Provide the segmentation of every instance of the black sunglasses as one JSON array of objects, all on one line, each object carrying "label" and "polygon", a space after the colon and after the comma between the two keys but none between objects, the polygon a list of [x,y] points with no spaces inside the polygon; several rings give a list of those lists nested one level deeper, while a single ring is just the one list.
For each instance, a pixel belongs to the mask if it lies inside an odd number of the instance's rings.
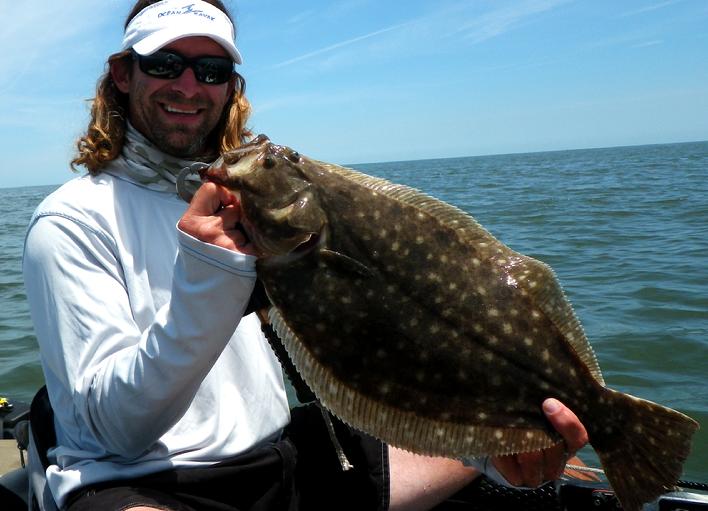
[{"label": "black sunglasses", "polygon": [[133,50],[133,58],[138,60],[140,70],[150,76],[162,79],[174,79],[182,75],[185,69],[189,67],[193,70],[196,80],[203,83],[216,85],[226,83],[234,74],[233,62],[230,58],[224,57],[208,56],[188,58],[173,52],[163,51],[157,51],[149,55],[140,55]]}]

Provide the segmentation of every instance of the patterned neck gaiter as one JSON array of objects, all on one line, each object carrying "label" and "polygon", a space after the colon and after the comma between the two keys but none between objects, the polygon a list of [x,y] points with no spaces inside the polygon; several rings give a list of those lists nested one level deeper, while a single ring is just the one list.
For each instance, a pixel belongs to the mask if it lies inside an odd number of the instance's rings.
[{"label": "patterned neck gaiter", "polygon": [[[179,174],[186,168],[193,168],[200,166],[204,161],[185,160],[164,153],[145,137],[128,122],[126,128],[125,141],[121,155],[112,162],[107,172],[121,177],[155,191],[177,193],[176,186]],[[193,172],[186,175],[186,185],[192,193],[200,186],[201,182],[198,175]]]}]

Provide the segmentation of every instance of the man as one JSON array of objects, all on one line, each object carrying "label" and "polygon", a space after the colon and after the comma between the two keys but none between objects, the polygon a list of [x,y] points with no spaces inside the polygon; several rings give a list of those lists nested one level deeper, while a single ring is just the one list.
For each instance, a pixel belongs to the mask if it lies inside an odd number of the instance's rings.
[{"label": "man", "polygon": [[[307,407],[289,412],[280,368],[253,314],[244,315],[255,281],[255,256],[239,228],[240,204],[224,189],[210,183],[199,188],[188,208],[174,192],[175,174],[197,161],[211,162],[220,152],[240,145],[250,134],[243,128],[249,111],[242,78],[232,71],[242,59],[234,44],[234,28],[221,1],[139,0],[127,19],[122,51],[109,59],[109,71],[100,81],[88,131],[80,140],[75,165],[84,165],[90,173],[63,186],[36,209],[27,234],[23,270],[48,390],[55,417],[57,446],[50,451],[46,478],[55,503],[63,509],[315,509],[326,506],[338,509],[428,509],[471,482],[480,472],[455,460],[421,457],[384,445],[335,421],[337,436],[356,468],[348,472],[339,471],[322,417]],[[477,462],[491,476],[518,485],[534,486],[559,475],[568,454],[583,446],[588,436],[576,417],[556,400],[547,400],[543,409],[566,443],[541,452]]]}]

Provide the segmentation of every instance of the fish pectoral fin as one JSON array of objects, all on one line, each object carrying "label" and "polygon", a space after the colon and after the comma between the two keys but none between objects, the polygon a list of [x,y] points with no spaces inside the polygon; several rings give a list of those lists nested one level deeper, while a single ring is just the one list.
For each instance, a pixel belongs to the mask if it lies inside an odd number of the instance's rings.
[{"label": "fish pectoral fin", "polygon": [[341,270],[359,275],[363,277],[372,277],[374,274],[372,270],[362,263],[353,258],[341,253],[327,249],[320,250],[320,257],[327,263]]}]

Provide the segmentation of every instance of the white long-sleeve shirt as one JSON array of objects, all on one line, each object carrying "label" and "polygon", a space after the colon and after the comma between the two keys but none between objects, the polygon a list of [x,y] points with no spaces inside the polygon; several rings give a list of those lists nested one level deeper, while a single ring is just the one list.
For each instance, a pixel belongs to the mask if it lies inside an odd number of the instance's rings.
[{"label": "white long-sleeve shirt", "polygon": [[26,240],[23,267],[26,288],[46,382],[54,411],[58,445],[49,455],[48,484],[60,507],[71,490],[100,481],[133,477],[171,468],[212,464],[276,437],[290,419],[280,366],[263,336],[256,315],[242,317],[255,281],[255,258],[204,243],[178,230],[175,225],[187,206],[174,194],[153,191],[119,177],[105,174],[75,178],[45,199],[37,209],[31,221]]}]

